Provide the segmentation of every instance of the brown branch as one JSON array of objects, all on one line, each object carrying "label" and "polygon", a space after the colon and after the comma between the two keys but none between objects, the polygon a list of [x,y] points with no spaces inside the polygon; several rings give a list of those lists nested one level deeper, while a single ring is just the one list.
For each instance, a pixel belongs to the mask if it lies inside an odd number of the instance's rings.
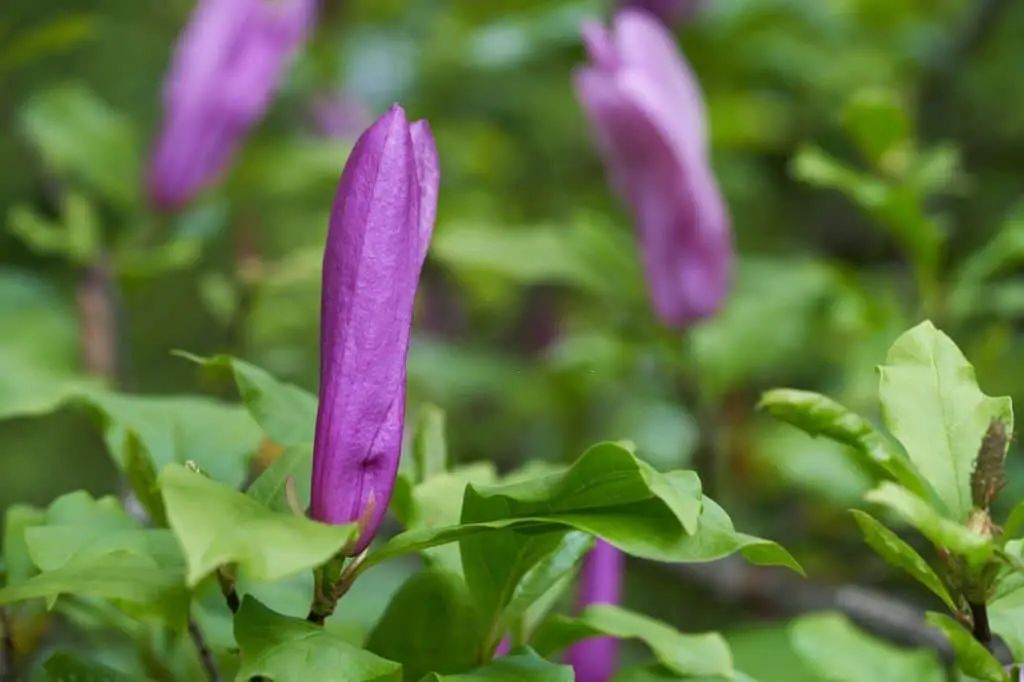
[{"label": "brown branch", "polygon": [[195,646],[202,665],[210,682],[220,682],[221,680],[213,655],[208,646],[202,633],[194,619],[190,618],[188,628],[190,636]]}]

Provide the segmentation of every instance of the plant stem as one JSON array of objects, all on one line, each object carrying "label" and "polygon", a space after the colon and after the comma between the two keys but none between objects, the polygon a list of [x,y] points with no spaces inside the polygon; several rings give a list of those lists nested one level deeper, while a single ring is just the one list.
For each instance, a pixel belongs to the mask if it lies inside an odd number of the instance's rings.
[{"label": "plant stem", "polygon": [[972,617],[972,634],[977,641],[987,648],[990,648],[992,637],[986,606],[984,603],[979,604],[973,603],[969,603]]},{"label": "plant stem", "polygon": [[0,682],[14,682],[15,678],[14,671],[15,644],[13,630],[8,613],[0,607],[0,638],[0,678]]},{"label": "plant stem", "polygon": [[221,680],[212,654],[195,620],[190,618],[188,627],[190,636],[197,650],[200,660],[210,682],[221,682]]}]

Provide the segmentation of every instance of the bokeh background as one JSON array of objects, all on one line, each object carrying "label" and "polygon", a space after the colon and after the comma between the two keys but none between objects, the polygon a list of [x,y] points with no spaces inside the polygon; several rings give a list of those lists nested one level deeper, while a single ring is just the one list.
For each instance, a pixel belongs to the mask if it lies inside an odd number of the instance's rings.
[{"label": "bokeh background", "polygon": [[[935,606],[867,550],[846,509],[859,505],[874,476],[840,447],[773,422],[755,409],[761,391],[782,385],[823,391],[871,418],[877,417],[875,368],[898,333],[927,316],[962,345],[986,393],[1023,396],[1024,354],[1019,321],[1024,310],[1024,206],[1018,207],[1024,173],[1023,4],[1009,0],[708,0],[674,29],[706,92],[714,168],[732,212],[739,273],[729,304],[716,318],[681,333],[661,329],[650,313],[635,253],[630,216],[612,194],[571,86],[570,71],[583,60],[579,24],[610,10],[601,0],[323,0],[317,33],[294,63],[277,98],[223,182],[177,214],[155,212],[145,200],[142,172],[159,124],[162,81],[176,36],[192,8],[189,0],[5,0],[0,19],[0,510],[14,502],[43,503],[68,490],[117,491],[117,478],[93,415],[62,399],[77,382],[102,380],[134,394],[201,394],[236,401],[231,385],[211,380],[171,351],[236,354],[308,389],[317,387],[320,259],[334,187],[354,136],[395,100],[435,130],[442,166],[439,221],[421,284],[410,368],[410,409],[431,401],[448,412],[449,439],[456,461],[489,460],[508,470],[530,460],[564,461],[599,439],[628,438],[659,468],[695,467],[741,529],[783,542],[808,569],[809,580],[777,583],[775,574],[725,575],[630,563],[627,603],[690,630],[724,629],[740,665],[763,681],[816,679],[785,637],[781,618],[832,605],[836,591],[856,586],[887,596],[898,641],[903,607]],[[366,589],[366,613],[382,608],[404,569],[398,567]],[[1013,448],[1004,503],[1024,498],[1024,464]],[[274,456],[274,447],[261,447],[256,465]]]}]

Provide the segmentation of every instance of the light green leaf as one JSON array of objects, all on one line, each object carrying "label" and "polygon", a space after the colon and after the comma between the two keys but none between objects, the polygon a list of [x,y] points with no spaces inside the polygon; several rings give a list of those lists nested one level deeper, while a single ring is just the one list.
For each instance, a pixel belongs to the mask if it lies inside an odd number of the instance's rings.
[{"label": "light green leaf", "polygon": [[414,436],[412,451],[417,482],[423,482],[448,470],[450,464],[445,433],[445,415],[444,411],[433,405],[428,404],[420,406]]},{"label": "light green leaf", "polygon": [[68,562],[61,568],[39,574],[15,585],[10,585],[0,591],[0,605],[44,597],[51,602],[61,595],[91,596],[126,602],[147,612],[157,613],[172,627],[183,628],[187,617],[189,596],[184,586],[184,576],[180,567],[162,565],[153,558],[129,552],[115,552],[110,554],[85,556]]},{"label": "light green leaf", "polygon": [[242,664],[235,678],[236,682],[246,682],[257,675],[277,682],[402,682],[402,669],[400,664],[386,660],[349,644],[326,629],[301,619],[287,617],[274,613],[252,597],[246,597],[235,619],[234,632],[241,652]]},{"label": "light green leaf", "polygon": [[125,433],[123,469],[125,476],[143,509],[155,526],[166,527],[166,514],[157,484],[156,473],[153,463],[149,457],[145,447],[135,432],[129,431]]},{"label": "light green leaf", "polygon": [[[136,396],[95,390],[82,394],[81,399],[98,411],[106,442],[115,462],[123,471],[136,466],[129,458],[137,456],[128,449],[141,444],[150,458],[154,469],[158,470],[169,464],[193,461],[214,478],[233,486],[240,485],[246,476],[249,461],[258,448],[261,436],[256,424],[242,407],[199,396]],[[130,441],[131,432],[137,437],[137,444]]]},{"label": "light green leaf", "polygon": [[20,127],[51,168],[83,181],[122,206],[131,206],[141,198],[140,181],[142,174],[140,168],[141,152],[133,122],[116,111],[90,91],[78,85],[68,84],[38,92],[20,111]]},{"label": "light green leaf", "polygon": [[335,555],[356,533],[355,525],[331,526],[287,513],[273,512],[246,495],[178,465],[169,465],[161,472],[159,479],[170,525],[183,549],[187,565],[187,584],[192,587],[223,564],[237,564],[240,575],[255,581],[267,582],[281,579],[320,565]]},{"label": "light green leaf", "polygon": [[252,484],[246,491],[247,495],[273,511],[282,512],[291,511],[286,495],[289,479],[293,479],[299,503],[305,508],[309,507],[312,465],[312,443],[287,447]]},{"label": "light green leaf", "polygon": [[970,489],[970,477],[982,438],[992,421],[998,419],[1005,423],[1007,433],[1013,433],[1013,416],[1010,397],[988,397],[978,389],[973,368],[950,338],[925,321],[899,337],[890,349],[886,365],[880,367],[880,396],[884,418],[889,431],[901,442],[917,470],[931,486],[954,521],[965,522],[973,506]]},{"label": "light green leaf", "polygon": [[971,563],[980,564],[990,557],[995,547],[992,541],[941,515],[924,501],[909,491],[890,482],[883,482],[880,486],[865,495],[866,500],[880,504],[894,511],[923,535],[937,545],[945,548],[952,552],[966,556]]},{"label": "light green leaf", "polygon": [[850,510],[861,530],[868,545],[889,563],[904,570],[945,602],[953,612],[959,608],[953,600],[941,579],[927,562],[909,545],[902,540],[898,536],[865,512],[857,510]]},{"label": "light green leaf", "polygon": [[[1004,639],[1018,661],[1024,660],[1024,575],[1018,574],[1004,578],[998,582],[995,593],[987,606],[992,630]],[[1010,544],[1007,549],[1019,557],[1020,554],[1019,542]]]},{"label": "light green leaf", "polygon": [[392,598],[386,610],[366,641],[365,648],[372,653],[402,664],[406,679],[418,680],[428,673],[455,673],[471,669],[476,664],[477,644],[482,637],[481,625],[463,580],[456,574],[440,569],[428,569],[412,575]]},{"label": "light green leaf", "polygon": [[1010,682],[1009,675],[995,657],[966,630],[950,617],[939,613],[929,612],[925,615],[927,622],[941,630],[951,642],[956,656],[956,663],[960,670],[976,679],[986,682]]},{"label": "light green leaf", "polygon": [[573,682],[574,674],[571,667],[550,662],[539,656],[530,649],[525,647],[514,649],[507,655],[492,661],[468,673],[445,675],[434,673],[423,678],[422,682],[522,682],[526,680],[533,682]]},{"label": "light green leaf", "polygon": [[6,577],[6,585],[14,585],[26,580],[36,572],[34,564],[29,554],[28,547],[25,539],[27,530],[36,526],[43,525],[46,521],[46,513],[33,507],[15,504],[7,508],[4,520],[3,547],[3,571]]},{"label": "light green leaf", "polygon": [[94,661],[87,661],[67,652],[58,651],[50,655],[42,665],[47,682],[134,682],[132,676]]},{"label": "light green leaf", "polygon": [[907,114],[906,108],[892,92],[873,89],[859,92],[848,101],[843,113],[843,123],[847,132],[867,159],[877,167],[885,168],[892,155],[902,152],[903,159],[909,154],[913,139],[912,121]]},{"label": "light green leaf", "polygon": [[867,460],[880,467],[902,485],[913,491],[923,493],[921,482],[904,454],[869,422],[828,397],[817,393],[795,389],[774,389],[763,394],[758,404],[758,409],[765,409],[775,418],[799,428],[812,436],[822,435],[852,448],[863,455]]},{"label": "light green leaf", "polygon": [[224,355],[205,358],[181,352],[178,355],[205,367],[226,370],[232,373],[242,399],[252,417],[271,440],[280,445],[288,446],[313,442],[317,408],[316,396],[296,386],[279,381],[265,371],[244,361]]},{"label": "light green leaf", "polygon": [[844,616],[838,613],[825,612],[801,617],[789,625],[789,636],[794,648],[816,675],[817,679],[833,682],[942,682],[947,678],[941,664],[931,651],[903,649],[877,639],[861,631]]},{"label": "light green leaf", "polygon": [[1004,544],[1009,541],[1016,538],[1024,527],[1024,499],[1015,505],[1011,511],[1003,527],[1003,534],[1000,538],[1000,544]]},{"label": "light green leaf", "polygon": [[61,569],[70,562],[96,558],[119,552],[152,558],[162,566],[171,567],[184,573],[184,559],[172,533],[166,530],[147,529],[129,530],[110,530],[81,524],[77,525],[53,525],[28,528],[26,532],[26,542],[33,561],[42,571],[47,572]]},{"label": "light green leaf", "polygon": [[599,635],[609,635],[621,639],[638,639],[651,649],[659,663],[675,674],[689,676],[719,676],[729,679],[733,673],[732,656],[724,639],[717,632],[697,635],[685,634],[666,624],[643,615],[613,605],[601,604],[587,607],[575,618],[557,615],[543,622],[531,643],[541,655],[549,656],[580,640]]}]

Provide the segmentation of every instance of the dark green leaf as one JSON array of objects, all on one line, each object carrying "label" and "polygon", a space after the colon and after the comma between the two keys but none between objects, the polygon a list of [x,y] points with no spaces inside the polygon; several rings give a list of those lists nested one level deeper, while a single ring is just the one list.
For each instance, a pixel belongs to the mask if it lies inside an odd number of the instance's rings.
[{"label": "dark green leaf", "polygon": [[237,564],[240,574],[254,581],[275,581],[323,564],[345,546],[355,532],[355,525],[331,526],[289,513],[273,512],[246,495],[180,466],[170,464],[158,476],[170,524],[186,556],[188,585],[192,587],[223,564]]},{"label": "dark green leaf", "polygon": [[945,602],[953,612],[958,608],[942,581],[929,564],[909,545],[902,540],[898,536],[865,512],[857,510],[850,510],[861,530],[868,545],[889,563],[904,570]]},{"label": "dark green leaf", "polygon": [[525,682],[573,682],[574,674],[571,666],[555,664],[545,660],[528,648],[523,647],[514,649],[507,655],[491,661],[485,665],[467,673],[449,675],[431,674],[424,678],[421,682]]},{"label": "dark green leaf", "polygon": [[157,484],[157,477],[153,463],[149,457],[144,446],[134,432],[128,431],[125,436],[123,469],[125,476],[142,507],[151,521],[158,526],[165,527],[167,523],[166,514]]},{"label": "dark green leaf", "polygon": [[252,417],[271,440],[280,445],[287,446],[312,443],[316,418],[317,404],[316,396],[296,386],[279,381],[265,371],[244,361],[224,355],[205,358],[178,352],[180,356],[206,367],[229,371],[233,376],[242,399]]},{"label": "dark green leaf", "polygon": [[133,682],[133,678],[129,675],[94,661],[86,661],[72,654],[58,651],[50,655],[43,664],[43,668],[47,682]]},{"label": "dark green leaf", "polygon": [[1008,434],[1013,432],[1013,416],[1010,397],[988,397],[978,389],[973,369],[954,342],[926,320],[899,337],[890,349],[886,365],[880,367],[880,395],[885,421],[891,433],[901,442],[918,472],[928,481],[954,521],[965,522],[973,506],[970,490],[970,477],[982,439],[993,419],[1004,420]]},{"label": "dark green leaf", "polygon": [[724,639],[717,632],[697,635],[684,634],[664,623],[616,606],[603,604],[586,607],[576,619],[559,615],[544,621],[531,643],[543,656],[549,656],[583,639],[601,635],[609,635],[621,639],[638,639],[651,649],[660,663],[673,673],[688,676],[719,676],[729,679],[733,673],[732,656]]},{"label": "dark green leaf", "polygon": [[774,417],[798,428],[813,436],[823,435],[850,447],[864,455],[869,461],[880,467],[906,488],[923,493],[921,482],[904,454],[866,420],[826,396],[812,392],[793,389],[774,389],[763,394],[757,407],[765,409]]},{"label": "dark green leaf", "polygon": [[789,625],[789,636],[794,648],[814,671],[818,679],[834,682],[942,682],[946,679],[942,665],[931,651],[903,649],[874,638],[859,630],[842,615],[837,613],[820,613],[801,617]]},{"label": "dark green leaf", "polygon": [[926,614],[927,622],[943,631],[952,644],[955,653],[957,665],[961,671],[979,680],[986,682],[1010,682],[1010,676],[996,658],[965,629],[954,620],[943,614],[930,612]]},{"label": "dark green leaf", "polygon": [[245,682],[256,676],[262,676],[278,682],[402,682],[402,670],[400,665],[353,646],[324,628],[301,619],[282,616],[268,609],[252,597],[246,597],[235,619],[234,634],[241,651],[242,665],[235,679],[239,682]]},{"label": "dark green leaf", "polygon": [[476,662],[477,644],[482,636],[480,623],[466,587],[460,576],[441,569],[428,569],[412,575],[392,598],[385,612],[367,639],[365,649],[382,657],[402,664],[406,680],[417,681],[430,672],[455,673],[471,669]]}]

